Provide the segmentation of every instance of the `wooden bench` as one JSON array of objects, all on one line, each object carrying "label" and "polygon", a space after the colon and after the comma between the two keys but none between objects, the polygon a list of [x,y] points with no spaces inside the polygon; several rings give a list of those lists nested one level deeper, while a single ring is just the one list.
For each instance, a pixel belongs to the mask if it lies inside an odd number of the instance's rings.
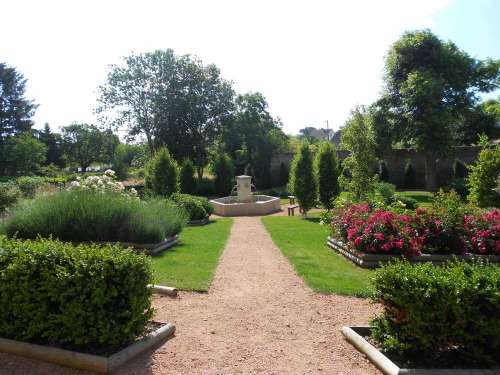
[{"label": "wooden bench", "polygon": [[299,208],[299,205],[290,205],[287,207],[288,211],[288,216],[294,216],[294,212],[295,208]]}]

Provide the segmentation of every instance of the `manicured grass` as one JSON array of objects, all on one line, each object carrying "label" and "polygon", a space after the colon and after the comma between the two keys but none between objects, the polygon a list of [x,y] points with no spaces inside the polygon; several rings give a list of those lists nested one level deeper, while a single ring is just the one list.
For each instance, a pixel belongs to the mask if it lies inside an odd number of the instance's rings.
[{"label": "manicured grass", "polygon": [[397,194],[412,198],[418,201],[419,207],[428,207],[432,205],[433,199],[433,195],[431,192],[425,191],[398,191]]},{"label": "manicured grass", "polygon": [[360,268],[331,250],[326,245],[326,239],[328,235],[327,227],[319,225],[319,218],[304,219],[300,217],[288,217],[272,216],[262,218],[262,221],[269,232],[274,242],[288,259],[296,271],[305,281],[309,287],[318,292],[327,294],[331,293],[367,297],[370,293],[370,286],[369,279],[372,271]]},{"label": "manicured grass", "polygon": [[208,225],[202,226],[188,227],[184,229],[180,236],[180,243],[172,248],[158,255],[153,257],[153,267],[155,274],[155,283],[161,285],[169,286],[184,290],[188,290],[204,292],[208,291],[211,282],[220,256],[228,238],[233,220],[228,218],[212,220]]}]

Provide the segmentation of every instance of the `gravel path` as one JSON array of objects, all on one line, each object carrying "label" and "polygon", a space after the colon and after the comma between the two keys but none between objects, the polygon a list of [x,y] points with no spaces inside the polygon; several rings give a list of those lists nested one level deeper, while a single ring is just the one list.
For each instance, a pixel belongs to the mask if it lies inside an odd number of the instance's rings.
[{"label": "gravel path", "polygon": [[[330,295],[320,295],[307,288],[274,244],[258,217],[241,217],[235,219],[227,246],[221,258],[213,284],[208,294],[183,293],[176,299],[165,297],[155,299],[158,320],[173,322],[177,327],[176,336],[155,351],[152,355],[146,353],[116,373],[122,374],[365,374],[377,374],[377,370],[349,344],[343,340],[340,329],[343,325],[365,324],[377,308],[362,299]],[[79,371],[70,371],[61,367],[23,359],[14,356],[0,355],[0,374],[85,374]]]}]

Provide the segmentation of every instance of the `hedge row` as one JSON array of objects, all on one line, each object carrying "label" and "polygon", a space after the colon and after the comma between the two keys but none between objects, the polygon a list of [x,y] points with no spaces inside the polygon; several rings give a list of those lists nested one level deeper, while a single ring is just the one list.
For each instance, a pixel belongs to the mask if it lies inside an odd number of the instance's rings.
[{"label": "hedge row", "polygon": [[458,354],[461,359],[473,363],[487,364],[495,361],[500,351],[500,267],[477,262],[472,264],[458,261],[449,263],[442,267],[437,267],[429,263],[411,265],[406,262],[396,262],[376,271],[374,279],[374,300],[383,304],[384,312],[371,322],[372,334],[375,340],[387,351],[406,355],[407,357],[418,356],[432,362],[452,351]]},{"label": "hedge row", "polygon": [[82,245],[75,247],[70,244],[52,240],[41,239],[36,241],[7,240],[4,236],[0,241],[0,337],[96,352],[102,349],[118,348],[128,344],[144,333],[147,321],[152,317],[153,311],[151,307],[151,289],[146,286],[152,283],[153,277],[149,257],[115,246]]}]

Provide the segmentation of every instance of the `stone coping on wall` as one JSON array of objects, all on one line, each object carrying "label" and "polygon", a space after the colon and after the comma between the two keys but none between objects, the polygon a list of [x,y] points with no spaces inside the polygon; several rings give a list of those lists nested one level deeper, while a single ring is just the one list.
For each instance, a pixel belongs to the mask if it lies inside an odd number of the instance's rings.
[{"label": "stone coping on wall", "polygon": [[[377,268],[389,262],[394,259],[401,258],[405,258],[401,255],[383,254],[375,254],[363,253],[356,250],[345,244],[341,241],[332,237],[328,237],[327,244],[330,248],[344,256],[356,264],[363,268]],[[411,263],[431,262],[434,264],[438,265],[454,259],[470,261],[474,259],[486,259],[493,263],[500,263],[500,256],[492,255],[470,255],[438,254],[423,254],[418,256],[414,256],[406,259]]]},{"label": "stone coping on wall", "polygon": [[157,254],[162,251],[166,250],[176,245],[179,241],[178,235],[175,235],[164,240],[158,243],[150,244],[152,243],[146,244],[128,242],[110,241],[100,241],[78,242],[73,242],[75,245],[89,243],[94,243],[100,245],[119,245],[124,248],[130,248],[134,249],[134,251],[148,254],[149,255],[153,255]]},{"label": "stone coping on wall", "polygon": [[174,334],[175,330],[175,326],[169,323],[164,323],[152,322],[161,326],[135,342],[121,350],[109,356],[105,356],[83,353],[59,348],[0,338],[0,352],[8,353],[42,361],[53,363],[72,368],[86,370],[101,373],[108,373],[140,354],[155,347]]},{"label": "stone coping on wall", "polygon": [[353,326],[351,327],[342,327],[342,333],[346,340],[362,353],[385,375],[471,375],[489,375],[500,374],[500,369],[496,368],[492,369],[448,369],[432,368],[428,369],[410,368],[401,368],[364,338],[370,336],[370,328],[367,326]]}]

